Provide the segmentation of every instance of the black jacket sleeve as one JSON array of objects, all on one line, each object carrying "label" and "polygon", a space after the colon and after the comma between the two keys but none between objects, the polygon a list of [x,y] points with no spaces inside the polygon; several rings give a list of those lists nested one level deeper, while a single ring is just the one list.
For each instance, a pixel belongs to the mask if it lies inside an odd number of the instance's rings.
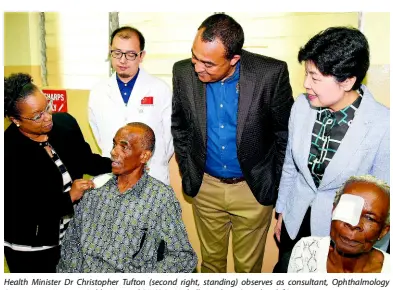
[{"label": "black jacket sleeve", "polygon": [[81,166],[82,173],[85,174],[93,175],[93,176],[105,173],[111,172],[111,162],[110,158],[104,157],[98,154],[93,153],[89,144],[85,140],[81,130],[77,121],[74,117],[69,114],[64,114],[64,117],[66,117],[70,135],[72,136],[72,139],[78,144],[74,144],[78,152],[74,152],[74,154],[77,154],[79,158],[79,166]]},{"label": "black jacket sleeve", "polygon": [[276,87],[274,97],[273,95],[271,106],[271,112],[273,123],[273,132],[275,136],[276,158],[276,166],[275,170],[276,178],[276,189],[278,189],[279,182],[281,176],[282,168],[285,156],[287,143],[288,139],[288,123],[292,106],[294,102],[292,95],[292,91],[289,80],[289,74],[288,69],[286,64],[282,67]]},{"label": "black jacket sleeve", "polygon": [[190,134],[189,129],[189,123],[186,117],[186,113],[183,107],[182,100],[186,96],[182,96],[182,91],[179,84],[178,75],[179,73],[176,68],[179,64],[175,64],[173,68],[173,87],[172,110],[172,127],[171,127],[173,138],[174,148],[177,160],[182,174],[187,171],[186,163],[188,154],[187,151],[188,143],[188,139]]}]

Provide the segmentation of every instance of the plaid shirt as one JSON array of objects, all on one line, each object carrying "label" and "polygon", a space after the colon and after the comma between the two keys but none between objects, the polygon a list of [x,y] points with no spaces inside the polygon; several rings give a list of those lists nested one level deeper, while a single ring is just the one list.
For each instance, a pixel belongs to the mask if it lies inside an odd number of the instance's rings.
[{"label": "plaid shirt", "polygon": [[325,170],[337,151],[343,139],[355,116],[355,114],[361,103],[363,92],[360,92],[361,94],[352,104],[336,112],[332,112],[327,108],[318,108],[317,117],[313,128],[310,152],[308,162],[308,166],[316,187],[319,187],[319,185],[322,180]]},{"label": "plaid shirt", "polygon": [[58,267],[58,272],[140,272],[190,272],[195,269],[197,262],[197,257],[190,244],[181,216],[181,209],[172,188],[145,173],[134,186],[123,193],[118,190],[117,177],[112,177],[104,186],[86,192],[82,200],[75,208],[75,216],[71,221],[62,244],[61,257]]}]

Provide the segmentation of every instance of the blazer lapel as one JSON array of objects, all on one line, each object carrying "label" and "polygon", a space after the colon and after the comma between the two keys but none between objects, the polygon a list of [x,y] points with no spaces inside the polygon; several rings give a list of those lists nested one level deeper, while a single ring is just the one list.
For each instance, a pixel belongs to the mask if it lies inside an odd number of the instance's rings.
[{"label": "blazer lapel", "polygon": [[354,153],[360,149],[363,141],[372,125],[373,117],[373,109],[372,96],[371,98],[365,94],[363,97],[362,101],[351,126],[348,130],[344,138],[332,160],[326,168],[323,178],[319,187],[320,189],[325,187],[332,183],[346,168],[348,164],[351,160]]},{"label": "blazer lapel", "polygon": [[239,87],[239,94],[237,118],[237,146],[239,147],[242,135],[250,107],[251,106],[254,93],[255,84],[256,80],[257,82],[255,73],[245,70],[245,65],[241,62],[240,72]]},{"label": "blazer lapel", "polygon": [[[296,162],[299,166],[299,170],[302,171],[305,178],[310,187],[316,190],[315,184],[308,167],[308,163],[309,155],[311,144],[311,138],[313,129],[317,114],[317,110],[312,108],[310,105],[307,108],[307,112],[301,114],[301,118],[297,119],[295,126],[293,137],[293,147],[294,152],[299,152],[299,158]],[[303,95],[298,97],[303,99]],[[297,155],[295,153],[294,158],[296,158]]]},{"label": "blazer lapel", "polygon": [[[196,77],[194,73],[193,72],[192,78],[193,86],[194,102],[194,108],[192,108],[196,114],[199,125],[199,126],[204,144],[206,144],[206,122],[207,118],[206,114],[206,85],[204,84]],[[189,102],[192,104],[193,102]]]}]

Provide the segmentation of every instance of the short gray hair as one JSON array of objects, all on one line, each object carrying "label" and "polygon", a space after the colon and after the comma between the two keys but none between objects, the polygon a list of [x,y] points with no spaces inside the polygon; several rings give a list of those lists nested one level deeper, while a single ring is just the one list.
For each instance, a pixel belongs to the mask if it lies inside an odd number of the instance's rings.
[{"label": "short gray hair", "polygon": [[140,122],[131,122],[126,125],[134,128],[138,128],[144,131],[143,132],[143,133],[140,140],[141,140],[142,149],[151,151],[153,154],[155,147],[155,145],[156,141],[154,132],[151,127],[150,128],[147,124]]},{"label": "short gray hair", "polygon": [[[340,187],[336,193],[334,201],[334,205],[337,205],[341,197],[344,192],[344,188],[350,184],[357,182],[369,183],[374,185],[386,194],[390,199],[390,187],[386,182],[379,179],[371,175],[365,175],[361,176],[352,176],[344,183],[342,187]],[[385,221],[385,225],[390,225],[390,203],[387,216]]]}]

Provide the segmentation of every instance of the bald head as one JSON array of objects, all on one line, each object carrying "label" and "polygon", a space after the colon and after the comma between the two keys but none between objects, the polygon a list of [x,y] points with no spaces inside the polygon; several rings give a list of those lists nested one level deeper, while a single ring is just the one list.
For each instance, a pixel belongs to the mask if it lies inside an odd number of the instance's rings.
[{"label": "bald head", "polygon": [[113,44],[113,40],[115,37],[119,37],[123,39],[129,39],[136,36],[137,37],[139,41],[140,51],[143,51],[145,47],[145,39],[142,33],[137,29],[133,27],[129,26],[124,26],[119,28],[118,28],[112,32],[110,40],[110,44],[112,45]]}]

